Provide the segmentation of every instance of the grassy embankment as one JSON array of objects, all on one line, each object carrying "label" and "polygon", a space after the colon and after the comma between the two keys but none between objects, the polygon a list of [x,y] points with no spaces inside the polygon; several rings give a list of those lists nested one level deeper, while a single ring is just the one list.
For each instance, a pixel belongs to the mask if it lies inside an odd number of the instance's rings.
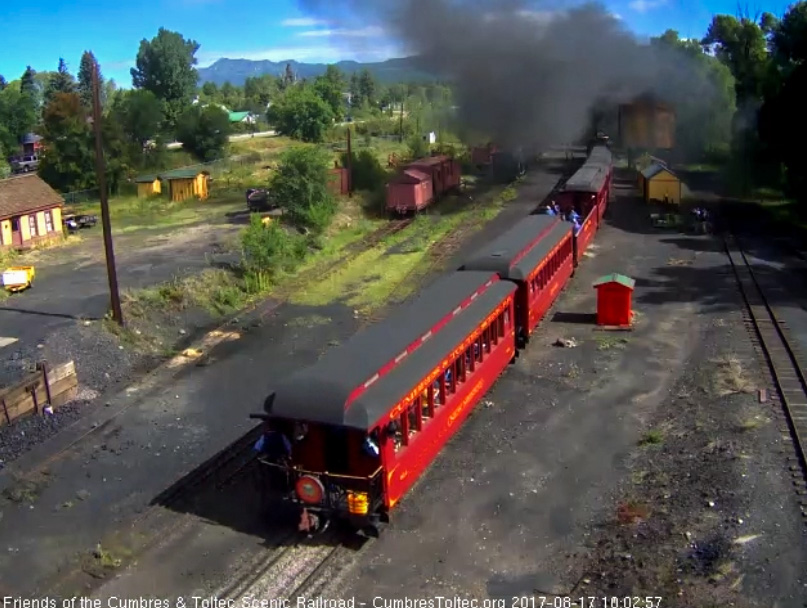
[{"label": "grassy embankment", "polygon": [[[489,190],[472,207],[464,197],[453,197],[443,201],[404,230],[386,238],[374,246],[345,259],[345,249],[357,243],[387,221],[367,214],[366,210],[369,194],[342,201],[339,215],[319,241],[319,248],[308,250],[305,256],[295,256],[293,246],[284,248],[287,257],[277,261],[277,270],[268,282],[256,284],[237,269],[209,269],[197,275],[178,279],[155,287],[126,294],[125,307],[137,335],[131,342],[142,350],[164,349],[165,335],[160,338],[152,329],[154,320],[178,316],[191,309],[204,309],[212,322],[267,297],[276,297],[296,304],[316,306],[340,302],[365,314],[386,304],[393,290],[401,298],[416,288],[419,275],[431,269],[427,259],[434,245],[456,230],[472,231],[493,218],[516,193],[513,187],[497,187]],[[299,239],[304,237],[290,233],[290,238]],[[330,269],[323,280],[321,270]]]},{"label": "grassy embankment", "polygon": [[[299,272],[318,264],[328,264],[339,259],[346,247],[359,241],[386,221],[375,209],[379,194],[358,192],[352,199],[340,198],[338,212],[330,227],[316,239],[298,234],[290,225],[277,232],[282,241],[274,258],[271,273],[258,278],[239,267],[211,267],[196,275],[181,277],[150,288],[126,292],[123,299],[126,316],[132,320],[130,333],[141,337],[134,342],[153,346],[148,320],[160,324],[169,324],[171,317],[181,316],[191,310],[203,311],[212,321],[248,306],[252,302],[282,290]],[[233,154],[261,155],[260,162],[238,165],[222,173],[217,181],[221,184],[236,184],[239,199],[238,208],[244,211],[243,190],[246,184],[259,185],[267,183],[279,154],[288,142],[278,146],[278,137],[239,141],[234,146]],[[192,207],[210,204],[197,202],[186,205],[168,204],[169,207],[184,207],[174,211],[169,221],[167,212],[159,213],[155,224],[164,225],[169,222],[176,226],[183,213],[200,213]],[[403,151],[399,144],[375,141],[372,149],[383,168],[390,153]],[[241,254],[237,243],[231,259]],[[218,211],[210,210],[212,214],[223,212],[220,206]],[[126,227],[138,225],[130,220]]]}]

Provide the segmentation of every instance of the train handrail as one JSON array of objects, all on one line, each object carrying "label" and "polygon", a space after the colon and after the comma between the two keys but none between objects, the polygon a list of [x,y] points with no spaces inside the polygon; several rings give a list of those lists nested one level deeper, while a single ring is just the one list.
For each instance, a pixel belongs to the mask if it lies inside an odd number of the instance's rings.
[{"label": "train handrail", "polygon": [[379,466],[373,473],[368,476],[357,476],[333,473],[326,471],[311,471],[295,466],[286,466],[279,463],[272,462],[263,457],[259,457],[260,462],[269,466],[273,466],[286,471],[292,471],[301,475],[319,475],[342,479],[360,481],[371,481],[382,473],[384,466]]}]

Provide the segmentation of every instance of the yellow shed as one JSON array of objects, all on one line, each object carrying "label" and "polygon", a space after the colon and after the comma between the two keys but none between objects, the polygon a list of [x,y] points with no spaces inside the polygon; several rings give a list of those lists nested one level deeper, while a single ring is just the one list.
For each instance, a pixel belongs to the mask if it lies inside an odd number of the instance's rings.
[{"label": "yellow shed", "polygon": [[652,200],[680,204],[682,196],[682,182],[671,170],[662,164],[658,163],[653,163],[646,168],[641,172],[642,188],[644,199],[647,203]]},{"label": "yellow shed", "polygon": [[137,197],[147,197],[152,195],[161,193],[161,182],[158,176],[154,175],[144,175],[135,179],[135,183],[137,184]]},{"label": "yellow shed", "polygon": [[209,195],[208,186],[209,172],[195,169],[179,169],[161,175],[161,178],[168,181],[170,198],[171,202],[183,201],[194,197],[203,200],[207,199]]}]

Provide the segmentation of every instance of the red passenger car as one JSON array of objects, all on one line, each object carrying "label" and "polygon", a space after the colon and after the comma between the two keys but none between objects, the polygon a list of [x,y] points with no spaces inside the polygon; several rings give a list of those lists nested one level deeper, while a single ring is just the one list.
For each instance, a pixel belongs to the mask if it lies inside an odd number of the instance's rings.
[{"label": "red passenger car", "polygon": [[393,318],[360,332],[342,345],[329,351],[315,364],[280,383],[264,404],[265,414],[254,415],[267,421],[261,459],[266,476],[263,483],[271,484],[284,499],[301,506],[300,530],[321,530],[332,517],[343,518],[375,535],[380,522],[388,521],[390,511],[415,482],[515,355],[514,301],[516,286],[488,272],[457,272],[438,280]]},{"label": "red passenger car", "polygon": [[496,272],[500,278],[514,282],[518,288],[515,304],[517,347],[523,349],[529,340],[530,335],[546,313],[573,272],[573,238],[572,225],[554,216],[542,215],[531,215],[524,219],[480,251],[462,266],[462,270]]},{"label": "red passenger car", "polygon": [[417,212],[427,206],[433,199],[433,183],[430,176],[416,169],[406,169],[387,184],[386,204],[388,211],[396,213],[400,215]]},{"label": "red passenger car", "polygon": [[[587,217],[592,210],[598,207],[607,197],[607,182],[608,176],[601,166],[586,163],[569,178],[557,198],[558,205],[563,213],[574,210],[583,217]],[[596,215],[596,222],[599,227],[600,216],[599,209]]]}]

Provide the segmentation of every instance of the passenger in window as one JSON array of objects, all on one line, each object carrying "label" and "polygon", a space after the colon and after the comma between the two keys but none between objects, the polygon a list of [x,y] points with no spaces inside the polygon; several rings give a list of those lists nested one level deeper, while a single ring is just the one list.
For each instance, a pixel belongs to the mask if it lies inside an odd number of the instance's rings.
[{"label": "passenger in window", "polygon": [[378,443],[378,435],[377,430],[373,430],[370,434],[368,434],[363,443],[363,449],[370,457],[377,458],[380,454],[380,449]]}]

